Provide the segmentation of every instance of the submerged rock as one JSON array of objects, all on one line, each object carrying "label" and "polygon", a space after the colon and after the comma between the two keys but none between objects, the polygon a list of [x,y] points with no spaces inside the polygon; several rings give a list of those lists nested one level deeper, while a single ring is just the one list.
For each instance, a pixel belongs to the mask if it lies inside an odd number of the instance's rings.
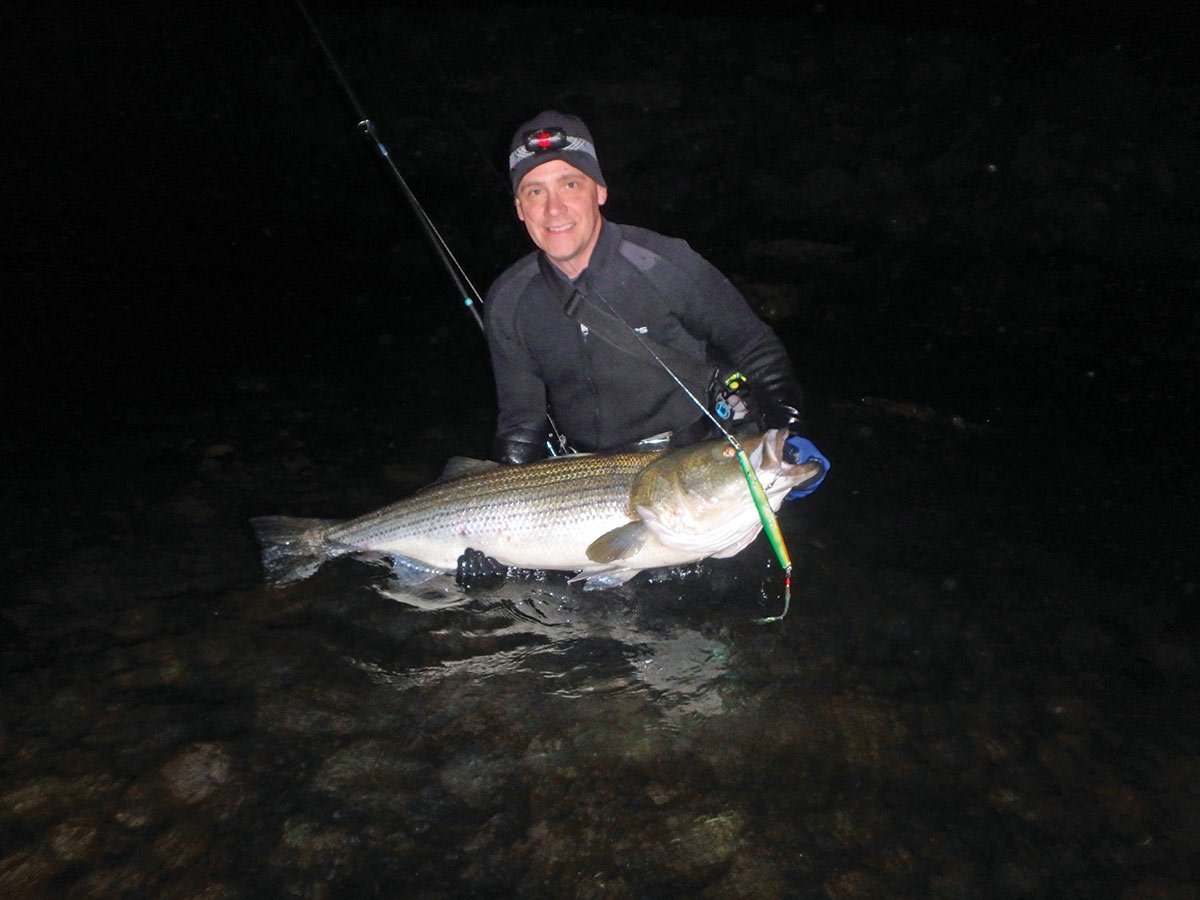
[{"label": "submerged rock", "polygon": [[95,818],[85,815],[79,815],[64,821],[53,827],[48,834],[48,844],[54,855],[65,862],[82,862],[95,858],[99,850],[99,827]]},{"label": "submerged rock", "polygon": [[19,850],[0,859],[0,895],[8,898],[31,897],[49,897],[53,894],[49,889],[49,883],[63,869],[63,862],[42,851]]},{"label": "submerged rock", "polygon": [[227,752],[220,746],[213,744],[196,744],[179,754],[162,767],[162,773],[168,791],[177,799],[189,804],[200,802],[213,795],[219,787],[228,781],[231,768]]}]

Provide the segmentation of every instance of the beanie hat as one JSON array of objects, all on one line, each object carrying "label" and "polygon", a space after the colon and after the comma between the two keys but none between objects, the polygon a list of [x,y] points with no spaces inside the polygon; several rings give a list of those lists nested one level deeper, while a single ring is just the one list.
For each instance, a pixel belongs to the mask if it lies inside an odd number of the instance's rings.
[{"label": "beanie hat", "polygon": [[606,186],[601,171],[590,131],[580,118],[548,110],[541,113],[517,129],[510,148],[509,169],[514,194],[525,175],[539,165],[554,160],[563,160],[589,176],[601,186]]}]

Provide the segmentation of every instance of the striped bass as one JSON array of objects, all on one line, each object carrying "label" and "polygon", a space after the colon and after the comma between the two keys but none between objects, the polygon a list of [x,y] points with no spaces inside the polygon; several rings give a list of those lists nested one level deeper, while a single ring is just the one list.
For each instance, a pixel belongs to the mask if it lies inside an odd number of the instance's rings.
[{"label": "striped bass", "polygon": [[[762,525],[733,450],[726,441],[708,441],[679,449],[653,452],[571,455],[518,466],[463,459],[452,460],[442,478],[409,497],[358,518],[342,521],[269,516],[251,520],[262,546],[262,561],[268,579],[278,584],[309,576],[325,561],[349,553],[388,557],[399,579],[412,583],[454,569],[465,548],[474,548],[510,567],[570,571],[594,588],[620,584],[643,570],[733,556],[753,541]],[[777,510],[790,490],[820,478],[824,467],[814,460],[794,465],[784,460],[785,430],[772,430],[741,442],[772,506]]]}]

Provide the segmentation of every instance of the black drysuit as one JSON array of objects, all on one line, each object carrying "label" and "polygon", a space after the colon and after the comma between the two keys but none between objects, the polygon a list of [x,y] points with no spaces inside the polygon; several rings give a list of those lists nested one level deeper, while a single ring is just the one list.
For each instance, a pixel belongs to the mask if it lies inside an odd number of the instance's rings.
[{"label": "black drysuit", "polygon": [[[748,378],[766,426],[799,430],[801,392],[782,342],[752,311],[731,282],[681,240],[605,220],[587,268],[572,284],[558,269],[539,261],[540,250],[528,255],[506,270],[489,289],[485,305],[486,327],[498,397],[498,417],[493,457],[503,462],[524,463],[543,456],[547,409],[574,448],[608,453],[665,431],[696,435],[701,412],[649,353],[635,355],[587,329],[587,311],[582,322],[567,314],[564,303],[575,286],[598,308],[611,311],[651,340],[704,363],[742,371]],[[693,373],[686,386],[701,400],[707,403],[709,387]]]}]

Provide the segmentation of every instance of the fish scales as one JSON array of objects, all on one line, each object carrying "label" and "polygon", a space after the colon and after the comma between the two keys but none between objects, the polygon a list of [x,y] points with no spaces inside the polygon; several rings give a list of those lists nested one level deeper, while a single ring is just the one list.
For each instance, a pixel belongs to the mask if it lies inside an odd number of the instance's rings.
[{"label": "fish scales", "polygon": [[432,484],[414,495],[382,509],[330,528],[326,535],[329,540],[371,549],[390,542],[396,535],[427,536],[446,533],[467,536],[495,532],[539,533],[561,526],[564,520],[580,525],[588,521],[603,521],[619,515],[633,518],[627,507],[630,489],[636,475],[660,454],[652,453],[631,453],[608,456],[583,455],[517,467],[499,467]]}]

